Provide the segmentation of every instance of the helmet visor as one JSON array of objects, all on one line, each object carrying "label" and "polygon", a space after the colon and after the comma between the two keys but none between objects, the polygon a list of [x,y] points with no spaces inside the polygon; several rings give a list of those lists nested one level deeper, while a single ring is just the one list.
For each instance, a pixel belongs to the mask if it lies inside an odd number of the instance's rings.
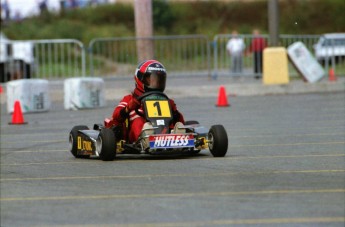
[{"label": "helmet visor", "polygon": [[144,78],[144,83],[149,90],[157,90],[163,92],[165,88],[166,82],[166,73],[164,72],[158,71],[154,71],[149,75],[145,75]]}]

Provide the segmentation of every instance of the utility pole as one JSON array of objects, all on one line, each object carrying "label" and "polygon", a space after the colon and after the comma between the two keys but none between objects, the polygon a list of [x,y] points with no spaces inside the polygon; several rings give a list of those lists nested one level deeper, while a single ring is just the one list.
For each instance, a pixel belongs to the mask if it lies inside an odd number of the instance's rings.
[{"label": "utility pole", "polygon": [[278,0],[268,0],[268,22],[269,26],[270,44],[272,46],[278,46],[279,42],[279,7]]},{"label": "utility pole", "polygon": [[140,62],[144,60],[151,59],[153,58],[154,52],[153,40],[151,38],[153,35],[153,27],[152,4],[152,0],[134,0],[135,25],[136,34],[137,40],[137,49],[138,61]]}]

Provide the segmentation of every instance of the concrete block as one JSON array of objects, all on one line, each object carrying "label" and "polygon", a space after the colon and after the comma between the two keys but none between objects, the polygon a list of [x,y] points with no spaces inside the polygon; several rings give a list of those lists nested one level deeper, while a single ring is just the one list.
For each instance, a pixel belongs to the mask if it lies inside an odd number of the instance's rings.
[{"label": "concrete block", "polygon": [[23,79],[11,81],[7,83],[7,109],[8,113],[12,113],[14,109],[14,104],[16,100],[20,101],[21,107],[23,113],[36,112],[41,112],[48,111],[51,105],[49,93],[49,85],[47,80],[39,79]]},{"label": "concrete block", "polygon": [[64,108],[70,110],[77,110],[82,109],[104,107],[106,104],[104,92],[105,88],[104,87],[104,80],[101,78],[71,78],[64,81]]}]

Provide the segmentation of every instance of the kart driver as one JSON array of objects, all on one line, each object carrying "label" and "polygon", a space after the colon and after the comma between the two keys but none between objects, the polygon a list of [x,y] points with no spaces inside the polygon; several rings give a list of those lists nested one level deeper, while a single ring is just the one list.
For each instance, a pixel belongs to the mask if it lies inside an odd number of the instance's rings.
[{"label": "kart driver", "polygon": [[[130,137],[128,139],[130,143],[136,142],[139,136],[146,121],[146,119],[136,113],[136,110],[141,113],[144,112],[138,97],[146,92],[153,91],[158,91],[163,92],[165,88],[167,75],[166,70],[162,64],[158,61],[154,60],[146,60],[138,65],[134,76],[135,84],[135,89],[131,94],[124,96],[120,102],[115,108],[112,115],[112,118],[105,120],[105,127],[110,128],[116,126],[121,126],[122,130],[122,137],[127,137],[123,135],[127,135]],[[185,123],[183,115],[178,111],[175,102],[171,99],[169,99],[172,110],[173,116],[173,120],[171,128],[178,122]],[[128,126],[129,134],[127,134],[126,120],[128,120]]]}]

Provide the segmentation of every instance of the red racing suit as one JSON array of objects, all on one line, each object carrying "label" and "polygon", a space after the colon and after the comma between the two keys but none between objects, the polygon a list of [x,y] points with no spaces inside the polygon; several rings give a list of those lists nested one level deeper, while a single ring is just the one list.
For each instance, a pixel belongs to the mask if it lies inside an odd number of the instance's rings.
[{"label": "red racing suit", "polygon": [[[133,96],[134,95],[130,94],[125,96],[115,108],[112,115],[112,119],[105,119],[105,126],[108,128],[115,126],[121,125],[123,129],[123,133],[124,137],[128,139],[130,143],[136,142],[142,130],[143,126],[147,119],[137,114],[134,109],[127,114],[126,115],[124,110],[128,105]],[[173,121],[170,127],[173,128],[176,122],[180,122],[185,123],[183,115],[178,111],[175,102],[171,99],[169,99],[172,110],[173,116]],[[141,106],[138,110],[139,112],[144,113],[144,112]],[[126,120],[128,120],[128,125],[126,125]]]}]

